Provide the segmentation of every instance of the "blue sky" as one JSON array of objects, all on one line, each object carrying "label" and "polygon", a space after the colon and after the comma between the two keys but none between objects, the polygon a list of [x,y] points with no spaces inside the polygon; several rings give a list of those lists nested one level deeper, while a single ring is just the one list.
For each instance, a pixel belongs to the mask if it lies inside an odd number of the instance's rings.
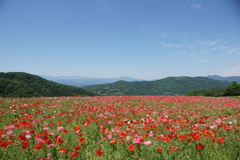
[{"label": "blue sky", "polygon": [[123,76],[127,76],[144,79],[159,79],[170,76],[205,76],[209,75],[234,76],[240,76],[240,4],[239,0],[0,0],[0,54],[1,58],[0,67],[0,72],[7,72],[20,71],[38,75],[61,76],[84,76],[100,78],[110,78]]}]

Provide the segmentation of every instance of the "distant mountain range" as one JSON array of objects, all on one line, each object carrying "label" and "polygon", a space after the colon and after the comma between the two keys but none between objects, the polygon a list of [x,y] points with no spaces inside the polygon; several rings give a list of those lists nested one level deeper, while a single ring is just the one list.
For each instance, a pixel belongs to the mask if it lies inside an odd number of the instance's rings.
[{"label": "distant mountain range", "polygon": [[[45,79],[59,83],[73,86],[82,87],[93,85],[104,84],[113,83],[119,81],[135,82],[136,81],[145,81],[147,80],[140,79],[124,76],[117,78],[95,78],[80,76],[62,76],[56,77],[52,76],[38,75],[41,77]],[[238,81],[236,82],[240,83],[240,76],[223,77],[216,75],[208,75],[210,76],[206,76],[206,78],[217,80],[232,82],[233,81]]]},{"label": "distant mountain range", "polygon": [[235,81],[238,83],[240,83],[240,76],[234,76],[224,77],[216,75],[208,75],[210,76],[205,76],[208,78],[217,80],[226,81],[230,82]]},{"label": "distant mountain range", "polygon": [[[38,76],[26,73],[20,72],[7,72],[9,73],[0,72],[0,96],[13,97],[22,97],[43,96],[47,96],[51,97],[58,96],[83,96],[106,95],[184,95],[192,91],[196,90],[200,90],[212,88],[217,87],[225,87],[229,85],[231,81],[235,81],[239,82],[238,79],[239,77],[229,77],[211,76],[207,76],[210,78],[202,77],[169,77],[158,80],[146,81],[139,79],[129,77],[111,78],[98,78],[80,77],[82,76],[74,77],[64,77]],[[82,88],[73,86],[85,86]],[[69,85],[58,84],[60,83],[68,84]],[[94,83],[95,85],[86,86]],[[214,80],[219,79],[221,80]],[[100,84],[105,83],[107,84]]]},{"label": "distant mountain range", "polygon": [[51,76],[39,75],[41,77],[48,80],[53,81],[58,83],[63,84],[74,86],[81,87],[85,86],[101,84],[114,83],[114,82],[122,80],[130,82],[137,81],[143,81],[143,80],[130,77],[124,76],[117,78],[95,78],[79,76],[63,76],[55,77]]},{"label": "distant mountain range", "polygon": [[58,83],[47,80],[38,76],[22,72],[10,72],[6,73],[0,72],[0,97],[34,97],[43,96],[47,97],[64,96],[91,96],[98,95],[92,92],[91,92],[79,87],[70,86],[68,85],[58,84]]},{"label": "distant mountain range", "polygon": [[209,89],[209,88],[220,87],[224,87],[229,86],[230,82],[215,80],[204,77],[167,77],[169,78],[164,78],[159,80],[151,81],[130,82],[124,81],[118,81],[114,83],[107,84],[95,85],[83,87],[85,89],[101,95],[184,95],[194,90]]}]

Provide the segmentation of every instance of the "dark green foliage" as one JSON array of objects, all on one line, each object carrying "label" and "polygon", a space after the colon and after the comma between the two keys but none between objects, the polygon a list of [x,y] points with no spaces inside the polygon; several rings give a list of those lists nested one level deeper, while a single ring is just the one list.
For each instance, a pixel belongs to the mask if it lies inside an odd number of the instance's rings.
[{"label": "dark green foliage", "polygon": [[240,95],[240,84],[236,84],[238,83],[235,81],[234,81],[230,84],[232,85],[227,86],[224,90],[224,95],[227,96],[236,96]]},{"label": "dark green foliage", "polygon": [[54,82],[46,80],[38,76],[25,73],[21,72],[12,72],[6,73],[0,72],[0,96],[7,97],[28,97],[43,96],[47,96],[51,97],[56,96],[92,96],[97,94],[95,94],[82,88],[65,85],[59,84],[58,84]]},{"label": "dark green foliage", "polygon": [[221,96],[239,96],[240,94],[240,84],[236,84],[238,83],[235,81],[233,81],[229,86],[221,88],[212,88],[204,90],[196,90],[189,93],[186,95],[193,96],[212,96],[216,97]]},{"label": "dark green foliage", "polygon": [[208,96],[217,97],[224,96],[224,88],[225,90],[224,86],[223,88],[218,87],[220,88],[212,88],[204,90],[195,90],[185,95],[192,96]]},{"label": "dark green foliage", "polygon": [[128,82],[124,81],[119,81],[114,83],[99,85],[95,85],[84,87],[86,89],[102,95],[184,95],[194,90],[205,89],[211,88],[214,87],[224,87],[230,84],[230,82],[227,82],[210,79],[202,77],[170,77],[159,80],[153,81]]}]

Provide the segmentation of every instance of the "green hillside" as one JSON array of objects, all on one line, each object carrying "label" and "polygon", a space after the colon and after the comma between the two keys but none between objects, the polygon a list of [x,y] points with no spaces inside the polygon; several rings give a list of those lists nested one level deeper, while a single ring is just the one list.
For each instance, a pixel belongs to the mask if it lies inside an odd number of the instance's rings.
[{"label": "green hillside", "polygon": [[203,77],[169,77],[167,78],[166,78],[154,81],[147,81],[133,82],[119,81],[114,83],[98,85],[94,85],[85,87],[84,88],[90,91],[92,91],[98,94],[105,95],[184,95],[194,90],[206,89],[216,87],[225,87],[231,83],[229,82],[222,81],[210,79]]},{"label": "green hillside", "polygon": [[0,97],[24,97],[45,96],[49,97],[58,96],[90,96],[97,95],[94,93],[86,90],[82,88],[65,85],[60,84],[50,81],[44,79],[38,76],[26,73],[20,72],[12,72],[6,73],[0,72]]},{"label": "green hillside", "polygon": [[214,97],[219,96],[239,96],[240,94],[240,84],[236,84],[238,83],[236,81],[232,81],[232,83],[226,87],[219,88],[221,87],[206,89],[200,90],[196,90],[192,91],[186,95],[193,96],[216,96]]}]

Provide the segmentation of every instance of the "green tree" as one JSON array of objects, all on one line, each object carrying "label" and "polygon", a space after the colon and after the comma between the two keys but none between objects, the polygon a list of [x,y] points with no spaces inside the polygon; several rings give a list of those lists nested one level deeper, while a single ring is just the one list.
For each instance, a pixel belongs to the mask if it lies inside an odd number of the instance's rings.
[{"label": "green tree", "polygon": [[227,96],[236,96],[240,95],[240,84],[238,84],[236,83],[238,82],[234,81],[230,84],[232,85],[227,86],[224,91],[224,95]]}]

